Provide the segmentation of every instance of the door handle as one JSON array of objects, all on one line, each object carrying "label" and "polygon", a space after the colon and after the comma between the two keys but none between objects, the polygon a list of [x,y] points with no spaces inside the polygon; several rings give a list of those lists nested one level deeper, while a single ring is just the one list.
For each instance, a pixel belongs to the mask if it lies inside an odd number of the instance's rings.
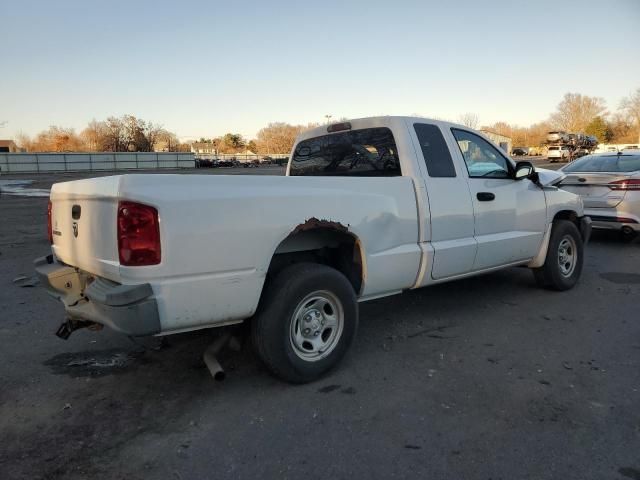
[{"label": "door handle", "polygon": [[477,199],[480,201],[492,201],[495,199],[495,195],[493,193],[489,192],[478,192],[477,195]]}]

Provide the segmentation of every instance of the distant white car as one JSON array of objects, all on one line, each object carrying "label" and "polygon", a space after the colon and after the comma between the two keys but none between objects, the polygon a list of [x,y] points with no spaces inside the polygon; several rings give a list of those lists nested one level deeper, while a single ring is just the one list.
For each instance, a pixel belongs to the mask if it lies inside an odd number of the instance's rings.
[{"label": "distant white car", "polygon": [[548,146],[548,152],[547,156],[550,162],[554,163],[559,160],[560,161],[564,161],[569,159],[570,155],[570,149],[566,146]]},{"label": "distant white car", "polygon": [[547,133],[547,141],[551,143],[554,142],[565,142],[569,140],[569,138],[568,134],[564,131],[552,131]]},{"label": "distant white car", "polygon": [[591,217],[594,228],[611,229],[619,230],[629,238],[635,237],[640,231],[640,150],[630,151],[625,150],[624,152],[595,154],[583,157],[564,167],[560,170],[568,175],[561,183],[561,188],[581,196],[585,209],[585,214]]}]

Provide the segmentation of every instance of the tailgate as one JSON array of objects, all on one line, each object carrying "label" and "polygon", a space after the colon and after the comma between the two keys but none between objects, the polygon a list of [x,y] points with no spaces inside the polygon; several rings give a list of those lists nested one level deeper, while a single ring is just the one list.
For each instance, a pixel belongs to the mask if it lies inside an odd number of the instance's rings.
[{"label": "tailgate", "polygon": [[567,173],[567,177],[559,184],[560,188],[581,196],[585,208],[609,208],[616,207],[624,198],[626,191],[622,190],[614,190],[609,186],[612,182],[627,179],[630,175],[605,173],[579,173],[571,174]]},{"label": "tailgate", "polygon": [[51,217],[53,236],[53,244],[52,249],[56,257],[63,262],[91,273],[117,281],[119,280],[119,263],[117,247],[117,207],[120,176],[98,178],[53,184],[50,198],[52,205]]}]

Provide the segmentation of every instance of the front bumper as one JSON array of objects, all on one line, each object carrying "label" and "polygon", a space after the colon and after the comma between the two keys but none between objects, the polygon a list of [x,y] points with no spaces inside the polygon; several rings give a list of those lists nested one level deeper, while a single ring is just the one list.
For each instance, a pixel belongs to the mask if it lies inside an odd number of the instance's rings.
[{"label": "front bumper", "polygon": [[103,325],[130,336],[145,336],[157,334],[161,329],[157,303],[153,295],[153,291],[150,284],[122,285],[100,277],[93,277],[79,270],[56,261],[52,254],[35,260],[34,266],[41,283],[45,286],[49,294],[61,301],[64,305],[68,316],[71,320],[94,322]]}]

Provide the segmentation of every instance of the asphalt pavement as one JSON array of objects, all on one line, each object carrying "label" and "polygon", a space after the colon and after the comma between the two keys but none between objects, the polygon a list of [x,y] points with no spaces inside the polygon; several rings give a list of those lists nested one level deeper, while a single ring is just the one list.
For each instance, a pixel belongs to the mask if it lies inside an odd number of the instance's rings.
[{"label": "asphalt pavement", "polygon": [[[65,342],[53,335],[63,317],[63,307],[32,283],[32,259],[50,252],[46,236],[46,197],[0,196],[0,479],[301,479],[591,479],[640,479],[640,242],[625,243],[615,234],[596,232],[588,246],[582,278],[573,290],[560,293],[538,289],[528,269],[515,268],[361,304],[360,330],[352,349],[339,367],[321,380],[304,386],[290,386],[270,376],[245,344],[240,351],[224,350],[219,359],[228,372],[225,382],[214,382],[200,356],[217,332],[207,331],[134,341],[108,330],[76,332]],[[15,177],[34,180],[29,188],[48,189],[52,181],[82,177],[70,174],[53,177]],[[282,173],[280,168],[214,169],[205,173]]]}]

